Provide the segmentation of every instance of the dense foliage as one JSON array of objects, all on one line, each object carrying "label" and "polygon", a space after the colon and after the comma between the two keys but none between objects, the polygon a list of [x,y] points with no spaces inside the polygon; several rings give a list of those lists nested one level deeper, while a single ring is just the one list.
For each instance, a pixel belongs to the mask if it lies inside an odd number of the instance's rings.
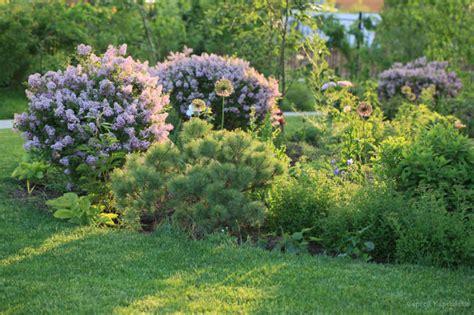
[{"label": "dense foliage", "polygon": [[[72,5],[59,1],[32,1],[32,3],[13,3],[0,6],[0,59],[4,65],[3,70],[0,74],[0,86],[4,86],[21,83],[29,74],[37,72],[43,73],[51,69],[57,69],[66,65],[68,61],[68,57],[79,43],[86,43],[100,50],[105,50],[110,44],[117,45],[126,42],[132,55],[137,59],[154,61],[163,58],[172,50],[179,49],[184,41],[184,21],[173,17],[178,14],[178,4],[169,2],[161,2],[155,8],[154,13],[148,16],[143,7],[136,2],[128,1],[94,1],[94,3],[81,1]],[[154,46],[150,46],[148,39],[152,42]],[[159,41],[159,45],[154,44]]]},{"label": "dense foliage", "polygon": [[384,9],[382,13],[382,23],[377,27],[376,45],[380,46],[383,55],[385,66],[397,62],[406,62],[424,56],[434,60],[446,60],[459,67],[465,67],[473,63],[474,56],[472,50],[474,43],[471,35],[474,31],[474,19],[472,13],[473,8],[470,0],[431,1],[417,0],[403,1],[395,0],[389,0],[384,2]]},{"label": "dense foliage", "polygon": [[449,208],[454,210],[460,208],[461,204],[474,205],[474,151],[468,138],[462,135],[452,126],[446,126],[442,124],[437,124],[427,130],[423,130],[419,136],[411,141],[404,138],[399,138],[395,141],[389,140],[382,145],[378,157],[385,175],[395,180],[399,189],[412,195],[420,192],[419,188],[438,191],[446,198]]},{"label": "dense foliage", "polygon": [[321,220],[327,216],[330,208],[337,204],[349,199],[351,195],[351,190],[355,188],[351,183],[332,176],[328,176],[327,172],[315,170],[309,166],[300,164],[291,169],[291,175],[284,176],[277,180],[267,194],[265,200],[268,206],[267,217],[269,228],[274,231],[297,232],[307,228],[312,228],[311,234],[316,234],[321,233]]},{"label": "dense foliage", "polygon": [[62,168],[74,183],[81,183],[83,178],[90,179],[106,179],[111,169],[122,164],[125,153],[147,149],[155,141],[166,140],[170,126],[164,122],[168,115],[162,111],[168,102],[168,98],[162,95],[161,87],[156,84],[157,78],[148,75],[148,66],[125,56],[126,44],[118,48],[110,47],[101,57],[93,54],[90,46],[79,45],[77,56],[79,63],[75,66],[70,66],[64,71],[49,71],[45,75],[35,74],[29,77],[27,94],[30,102],[28,111],[16,116],[15,127],[22,132],[26,141],[25,148],[41,158]]},{"label": "dense foliage", "polygon": [[285,163],[279,160],[269,145],[254,139],[251,135],[241,131],[212,131],[209,123],[195,118],[184,124],[179,145],[175,145],[169,142],[152,146],[146,153],[131,156],[122,170],[116,170],[113,176],[112,185],[118,208],[126,223],[133,227],[140,227],[140,223],[157,221],[170,215],[177,222],[194,236],[199,236],[215,231],[227,230],[233,234],[239,234],[260,226],[263,221],[265,207],[256,194],[263,190],[270,184],[274,177],[283,173],[285,169]]},{"label": "dense foliage", "polygon": [[[280,124],[276,101],[279,97],[278,84],[273,78],[267,79],[250,66],[248,62],[236,58],[222,57],[213,54],[190,55],[191,51],[187,50],[182,53],[174,53],[164,63],[160,63],[150,72],[158,78],[158,83],[162,85],[165,92],[170,93],[171,103],[183,119],[189,117],[186,113],[189,106],[196,98],[204,101],[206,106],[211,108],[216,125],[222,122],[222,106],[224,106],[225,119],[224,124],[227,129],[244,128],[249,128],[251,117],[251,112],[254,111],[256,123],[261,124],[269,114],[274,124]],[[216,88],[216,82],[223,79],[230,81],[232,91],[225,95],[220,95]]]}]

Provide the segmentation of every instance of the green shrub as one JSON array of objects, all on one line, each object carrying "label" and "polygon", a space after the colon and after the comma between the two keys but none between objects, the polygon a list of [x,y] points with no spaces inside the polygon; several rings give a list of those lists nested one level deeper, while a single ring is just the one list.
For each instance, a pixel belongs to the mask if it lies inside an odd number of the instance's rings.
[{"label": "green shrub", "polygon": [[448,212],[443,198],[426,192],[421,198],[420,198],[409,208],[404,212],[396,226],[396,256],[399,263],[410,263],[450,267],[461,265],[472,265],[474,254],[473,249],[474,241],[474,228],[472,214],[468,214],[464,211],[452,212]]},{"label": "green shrub", "polygon": [[445,116],[431,110],[427,105],[421,104],[418,105],[409,103],[403,103],[400,107],[395,119],[391,123],[395,135],[403,136],[407,139],[411,140],[417,137],[422,133],[436,125],[436,124],[453,125],[456,120],[456,118],[452,116]]},{"label": "green shrub", "polygon": [[184,123],[177,146],[171,143],[155,144],[145,154],[131,155],[123,169],[115,171],[112,177],[112,188],[119,212],[123,215],[125,223],[136,228],[140,226],[140,221],[145,217],[151,217],[157,221],[172,214],[172,219],[196,237],[224,229],[233,234],[240,234],[251,228],[257,227],[262,223],[265,207],[258,197],[267,187],[274,177],[284,172],[286,164],[277,158],[271,145],[255,139],[249,134],[239,130],[231,132],[223,130],[213,132],[211,124],[197,119]]},{"label": "green shrub", "polygon": [[326,216],[330,207],[345,200],[349,199],[350,193],[356,185],[337,177],[332,177],[321,171],[317,171],[306,165],[297,165],[292,171],[292,176],[283,177],[276,181],[266,196],[266,203],[268,206],[267,219],[268,227],[272,230],[282,230],[290,233],[300,231],[307,228],[314,228],[311,232],[315,235],[321,231],[322,221]]},{"label": "green shrub", "polygon": [[117,210],[121,215],[122,223],[135,229],[141,229],[140,225],[141,221],[148,223],[147,220],[154,221],[156,217],[161,217],[167,213],[166,209],[163,205],[168,193],[166,185],[170,177],[177,173],[180,166],[178,162],[180,152],[177,147],[170,142],[152,145],[148,150],[146,154],[136,154],[128,156],[125,165],[122,169],[117,169],[112,173],[111,180],[111,187],[115,198]]},{"label": "green shrub", "polygon": [[407,205],[406,201],[399,195],[391,189],[387,187],[377,186],[365,186],[358,191],[349,203],[344,204],[338,207],[331,208],[323,224],[323,231],[321,237],[321,242],[329,253],[338,254],[343,254],[346,252],[348,240],[352,240],[356,236],[360,244],[367,242],[372,242],[374,247],[369,254],[375,261],[394,261],[396,242],[396,236],[392,221],[398,218],[401,212]]},{"label": "green shrub", "polygon": [[442,124],[436,124],[431,129],[425,130],[412,142],[406,145],[388,140],[379,148],[377,160],[379,164],[378,169],[388,178],[394,179],[399,190],[407,193],[411,196],[418,194],[420,187],[437,191],[443,194],[447,201],[449,209],[455,210],[460,203],[474,204],[474,150],[469,139],[450,126]]}]

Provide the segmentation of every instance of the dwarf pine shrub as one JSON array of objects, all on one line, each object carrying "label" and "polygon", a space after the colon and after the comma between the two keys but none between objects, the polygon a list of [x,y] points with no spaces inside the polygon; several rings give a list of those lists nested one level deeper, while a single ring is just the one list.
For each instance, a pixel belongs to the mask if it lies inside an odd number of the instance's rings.
[{"label": "dwarf pine shrub", "polygon": [[151,217],[158,220],[167,216],[197,237],[223,229],[235,234],[257,227],[263,222],[265,208],[259,197],[275,177],[283,173],[286,167],[286,163],[279,160],[269,144],[256,140],[249,134],[242,131],[213,131],[210,124],[197,118],[184,123],[177,146],[170,142],[153,145],[146,153],[132,155],[123,168],[115,171],[113,175],[112,188],[119,212],[123,215],[125,223],[136,228],[140,228],[140,220],[144,217]]}]

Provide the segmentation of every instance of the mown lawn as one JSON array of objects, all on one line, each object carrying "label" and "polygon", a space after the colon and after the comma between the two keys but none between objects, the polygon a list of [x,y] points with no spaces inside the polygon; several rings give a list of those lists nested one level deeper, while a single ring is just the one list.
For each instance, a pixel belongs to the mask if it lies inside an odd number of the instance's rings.
[{"label": "mown lawn", "polygon": [[38,196],[30,200],[18,199],[18,184],[8,176],[22,155],[20,137],[9,131],[0,129],[0,313],[10,314],[67,313],[146,313],[187,312],[288,313],[401,313],[473,313],[474,273],[469,270],[448,270],[405,265],[377,265],[336,258],[286,255],[248,247],[238,247],[220,240],[192,241],[177,233],[164,229],[152,234],[142,234],[121,230],[74,226],[54,219],[40,204]]},{"label": "mown lawn", "polygon": [[23,89],[12,89],[0,88],[0,119],[12,119],[15,113],[19,113],[24,111],[27,107],[27,99],[25,93]]}]

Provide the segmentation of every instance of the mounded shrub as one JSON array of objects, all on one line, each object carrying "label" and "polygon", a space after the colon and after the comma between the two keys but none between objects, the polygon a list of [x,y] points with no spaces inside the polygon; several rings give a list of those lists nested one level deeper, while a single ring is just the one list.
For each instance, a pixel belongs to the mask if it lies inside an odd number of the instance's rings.
[{"label": "mounded shrub", "polygon": [[146,153],[132,155],[123,168],[115,171],[113,175],[112,188],[119,212],[123,215],[125,223],[134,228],[139,228],[144,218],[155,221],[171,216],[173,220],[179,224],[193,235],[198,237],[216,231],[227,230],[233,234],[239,234],[260,226],[263,221],[265,207],[259,196],[268,186],[274,178],[285,171],[286,163],[278,159],[270,144],[255,139],[249,134],[240,130],[234,131],[214,131],[209,123],[195,118],[185,123],[179,137],[179,144],[175,145],[170,142],[153,145]]},{"label": "mounded shrub", "polygon": [[373,249],[369,254],[375,261],[394,262],[396,259],[395,254],[397,240],[393,220],[397,220],[400,216],[402,211],[408,206],[408,203],[403,197],[387,187],[376,186],[376,187],[367,185],[360,189],[349,202],[339,206],[333,207],[329,210],[327,218],[324,219],[323,225],[323,231],[321,235],[321,242],[329,253],[338,254],[343,254],[343,250],[346,246],[351,236],[357,236],[361,242],[369,241],[374,244]]},{"label": "mounded shrub", "polygon": [[158,77],[158,83],[163,86],[164,91],[170,94],[171,103],[182,119],[190,119],[186,113],[193,100],[200,99],[204,101],[207,107],[211,107],[215,125],[218,126],[221,122],[223,98],[216,94],[215,87],[216,82],[222,79],[227,79],[232,83],[233,91],[229,96],[224,98],[225,128],[231,130],[237,128],[247,129],[254,109],[257,124],[264,122],[266,116],[269,115],[275,125],[279,125],[281,121],[280,111],[275,103],[280,96],[278,89],[278,82],[272,78],[267,79],[250,66],[248,62],[237,58],[223,57],[214,54],[190,55],[192,50],[188,49],[181,53],[172,53],[165,62],[157,64],[155,68],[150,69],[151,73]]},{"label": "mounded shrub", "polygon": [[428,62],[426,58],[422,57],[404,65],[400,63],[393,64],[391,68],[383,72],[379,76],[379,95],[383,98],[388,99],[397,95],[406,94],[406,92],[401,89],[408,86],[416,98],[420,96],[423,90],[428,88],[433,85],[435,88],[435,96],[442,96],[455,97],[459,92],[462,86],[461,82],[458,78],[455,72],[447,72],[448,63],[436,61]]},{"label": "mounded shrub", "polygon": [[461,265],[472,266],[474,254],[473,249],[474,226],[471,214],[463,209],[456,212],[447,211],[444,198],[438,194],[426,192],[412,204],[413,205],[406,209],[395,226],[396,242],[396,253],[397,261],[401,263],[413,263],[417,264],[449,267],[453,267]]},{"label": "mounded shrub", "polygon": [[147,63],[140,63],[129,57],[125,57],[126,45],[116,48],[110,46],[104,55],[97,56],[93,53],[90,46],[79,45],[77,49],[78,65],[70,66],[64,71],[50,71],[43,75],[37,74],[29,76],[27,93],[29,104],[28,111],[15,117],[15,127],[22,132],[26,141],[25,149],[60,167],[76,183],[81,178],[105,179],[112,168],[123,164],[125,153],[146,150],[153,142],[166,140],[171,126],[165,123],[167,115],[163,110],[169,99],[162,94],[162,88],[157,83],[157,78],[149,75]]},{"label": "mounded shrub", "polygon": [[321,243],[328,253],[338,255],[354,254],[356,248],[359,254],[364,253],[366,243],[370,241],[372,249],[366,253],[376,262],[392,262],[451,267],[472,264],[472,239],[474,228],[472,217],[467,206],[459,208],[457,212],[448,211],[446,200],[441,193],[426,191],[422,194],[409,200],[405,195],[394,192],[390,187],[376,186],[366,186],[359,190],[351,202],[330,209],[327,216],[322,223]]},{"label": "mounded shrub", "polygon": [[412,196],[419,194],[420,188],[424,190],[433,190],[441,193],[447,201],[449,209],[455,210],[463,204],[474,204],[474,149],[468,138],[457,131],[454,127],[440,123],[424,131],[411,142],[401,142],[388,139],[380,146],[376,161],[377,169],[386,177],[395,180],[398,189]]},{"label": "mounded shrub", "polygon": [[267,214],[267,223],[270,230],[277,231],[282,231],[290,233],[294,232],[298,232],[304,229],[311,228],[314,235],[318,235],[322,229],[323,219],[327,216],[329,209],[336,204],[343,203],[349,199],[352,191],[357,185],[353,184],[338,177],[329,176],[323,171],[316,171],[310,165],[298,164],[292,171],[291,175],[281,177],[274,184],[268,192],[265,200],[268,207]]}]

